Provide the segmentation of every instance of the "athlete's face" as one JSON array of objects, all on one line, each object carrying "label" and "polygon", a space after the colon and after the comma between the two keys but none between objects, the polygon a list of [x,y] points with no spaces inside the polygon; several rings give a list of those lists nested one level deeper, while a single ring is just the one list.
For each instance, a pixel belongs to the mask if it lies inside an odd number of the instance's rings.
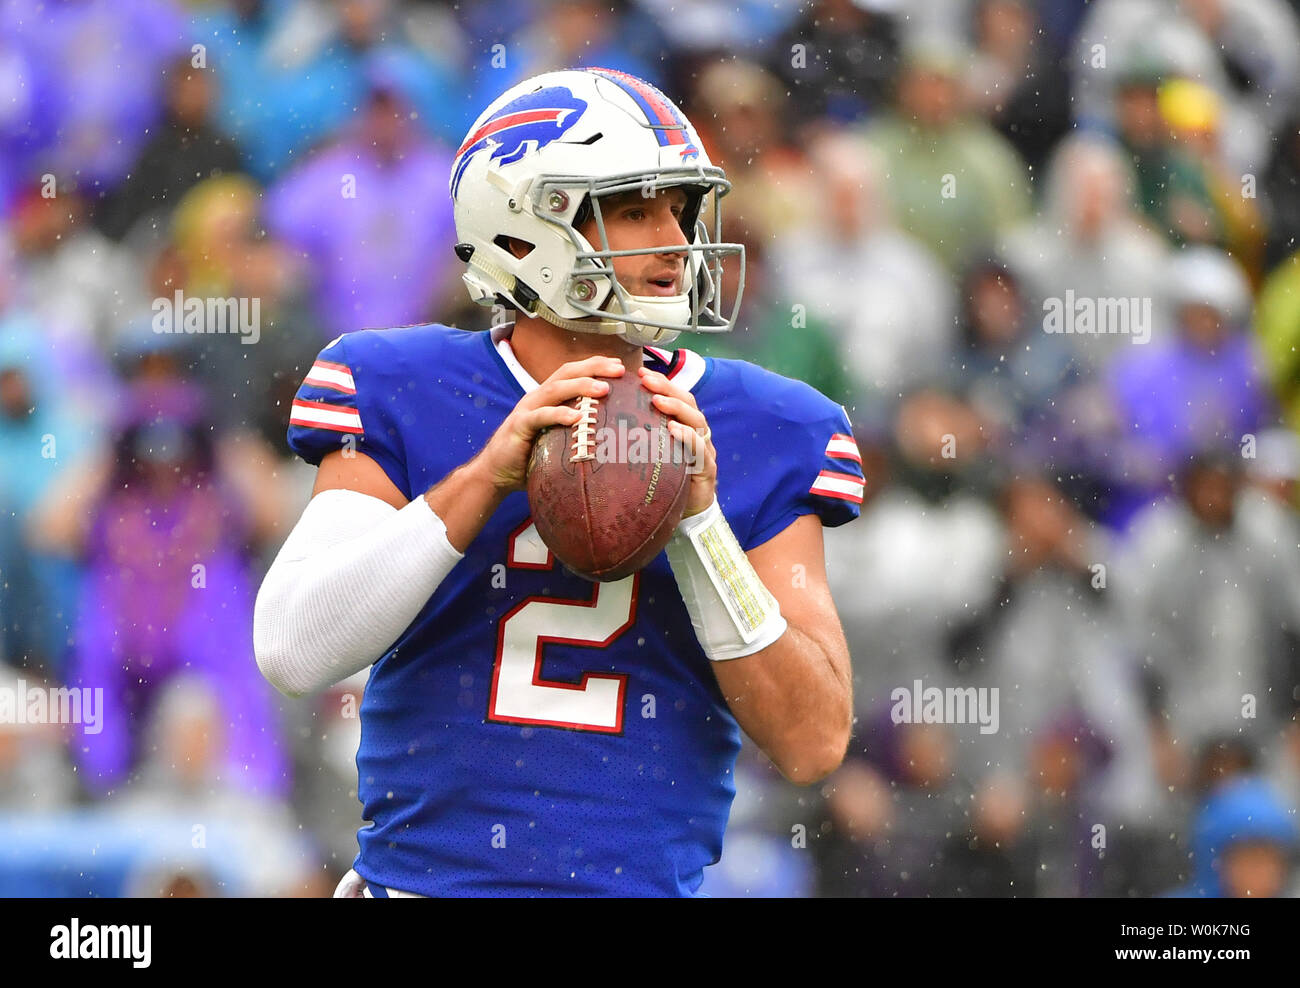
[{"label": "athlete's face", "polygon": [[[688,240],[680,224],[687,197],[683,190],[676,188],[659,189],[654,196],[642,196],[641,189],[602,198],[600,204],[609,250],[627,250],[663,246],[662,252],[613,258],[614,271],[621,284],[631,295],[668,296],[682,293]],[[601,249],[599,232],[594,216],[577,228],[596,249]]]}]

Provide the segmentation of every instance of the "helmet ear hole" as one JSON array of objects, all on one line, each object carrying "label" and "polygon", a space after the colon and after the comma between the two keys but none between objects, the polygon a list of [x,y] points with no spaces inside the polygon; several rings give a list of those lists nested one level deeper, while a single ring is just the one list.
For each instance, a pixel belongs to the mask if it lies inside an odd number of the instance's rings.
[{"label": "helmet ear hole", "polygon": [[593,217],[593,211],[590,193],[583,198],[571,222],[574,229],[578,229],[587,223]]},{"label": "helmet ear hole", "polygon": [[521,239],[499,234],[493,240],[494,244],[518,258],[524,258],[535,249],[535,245]]},{"label": "helmet ear hole", "polygon": [[681,216],[681,226],[690,243],[696,242],[697,224],[704,198],[708,189],[696,186],[687,186],[683,188],[687,195],[687,200]]}]

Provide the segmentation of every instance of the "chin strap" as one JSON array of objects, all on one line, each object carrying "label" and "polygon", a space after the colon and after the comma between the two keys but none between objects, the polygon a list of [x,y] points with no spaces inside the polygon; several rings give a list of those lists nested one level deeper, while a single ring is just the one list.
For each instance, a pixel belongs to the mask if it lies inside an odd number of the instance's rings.
[{"label": "chin strap", "polygon": [[566,330],[599,335],[617,335],[622,333],[628,328],[626,323],[611,319],[596,319],[589,317],[581,319],[568,319],[560,316],[539,299],[536,303],[533,315]]}]

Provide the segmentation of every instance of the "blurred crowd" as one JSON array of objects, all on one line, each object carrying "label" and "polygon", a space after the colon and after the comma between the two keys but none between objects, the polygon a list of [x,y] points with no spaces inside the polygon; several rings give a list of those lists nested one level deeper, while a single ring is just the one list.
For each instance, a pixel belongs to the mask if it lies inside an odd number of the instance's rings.
[{"label": "blurred crowd", "polygon": [[[462,290],[447,185],[451,155],[482,108],[513,83],[547,69],[603,65],[647,78],[679,102],[734,185],[723,206],[726,239],[747,245],[746,289],[736,331],[680,343],[807,380],[849,409],[868,481],[861,520],[827,535],[828,568],[854,661],[857,732],[844,766],[821,786],[797,790],[747,746],[722,863],[705,873],[712,894],[879,896],[1299,895],[1300,736],[1300,0],[727,0],[490,0],[469,4],[383,0],[7,0],[0,8],[0,690],[64,686],[103,689],[103,727],[0,722],[0,893],[326,895],[355,855],[358,676],[323,696],[288,702],[262,682],[251,651],[251,605],[262,574],[309,497],[314,472],[286,447],[287,406],[318,350],[340,332],[434,321],[482,331],[490,319]],[[998,725],[899,722],[898,689],[997,690]],[[256,340],[181,299],[255,299]]]}]

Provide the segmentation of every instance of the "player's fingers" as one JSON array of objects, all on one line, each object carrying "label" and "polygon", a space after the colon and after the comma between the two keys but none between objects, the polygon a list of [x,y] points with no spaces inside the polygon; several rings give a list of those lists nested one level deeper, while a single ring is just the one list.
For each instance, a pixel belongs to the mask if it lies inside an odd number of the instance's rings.
[{"label": "player's fingers", "polygon": [[655,393],[674,397],[693,407],[697,407],[695,396],[688,390],[679,386],[661,373],[647,368],[640,368],[639,372],[644,386]]},{"label": "player's fingers", "polygon": [[711,442],[697,430],[675,420],[670,420],[668,426],[670,433],[682,443],[686,449],[686,461],[693,466],[692,472],[710,473],[716,460]]},{"label": "player's fingers", "polygon": [[602,355],[598,355],[577,361],[567,362],[556,369],[547,379],[546,384],[565,379],[580,377],[617,377],[622,375],[626,369],[622,361],[616,358]]},{"label": "player's fingers", "polygon": [[689,455],[693,458],[702,455],[700,435],[695,429],[684,426],[676,420],[669,420],[668,427],[670,434],[684,445]]},{"label": "player's fingers", "polygon": [[714,456],[717,452],[711,441],[711,436],[707,428],[694,428],[677,420],[670,420],[668,427],[671,434],[679,438],[689,448],[697,451],[702,455]]},{"label": "player's fingers", "polygon": [[707,422],[702,412],[697,408],[676,397],[662,394],[655,394],[651,400],[659,410],[683,423],[693,429],[703,430],[707,429]]},{"label": "player's fingers", "polygon": [[531,400],[528,404],[533,407],[560,405],[580,396],[603,397],[609,390],[609,382],[592,377],[574,377],[574,378],[551,380],[528,395]]},{"label": "player's fingers", "polygon": [[548,405],[528,411],[520,417],[519,430],[524,437],[530,440],[543,429],[554,426],[568,427],[577,422],[582,415],[578,410],[567,406],[552,406]]}]

